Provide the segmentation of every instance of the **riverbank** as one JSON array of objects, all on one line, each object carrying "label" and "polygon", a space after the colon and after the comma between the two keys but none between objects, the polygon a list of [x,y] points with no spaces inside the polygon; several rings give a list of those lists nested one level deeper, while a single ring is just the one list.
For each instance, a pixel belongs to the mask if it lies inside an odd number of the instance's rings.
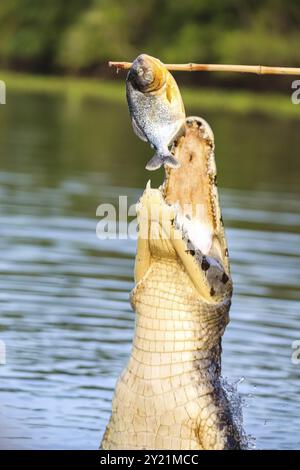
[{"label": "riverbank", "polygon": [[[195,110],[223,111],[241,114],[257,114],[283,118],[293,118],[300,119],[300,105],[292,104],[291,99],[292,89],[288,89],[286,95],[275,93],[266,93],[247,91],[200,88],[190,88],[182,87],[181,89],[186,108],[188,112]],[[87,98],[98,99],[121,104],[125,102],[125,96],[124,87],[119,78],[115,81],[53,76],[45,76],[25,74],[4,71],[0,71],[0,80],[4,81],[6,85],[7,95],[7,104],[9,104],[9,94],[18,92],[41,93],[60,95],[64,96],[72,100],[79,100]]]}]

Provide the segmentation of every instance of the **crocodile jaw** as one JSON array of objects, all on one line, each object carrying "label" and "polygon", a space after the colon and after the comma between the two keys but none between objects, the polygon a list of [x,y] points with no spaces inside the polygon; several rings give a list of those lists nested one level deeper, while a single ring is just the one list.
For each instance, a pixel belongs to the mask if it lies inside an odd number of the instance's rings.
[{"label": "crocodile jaw", "polygon": [[176,224],[181,232],[187,234],[189,239],[195,248],[201,251],[206,255],[208,255],[212,247],[213,235],[213,231],[212,227],[209,223],[198,220],[194,218],[188,219],[186,217],[181,211],[178,211],[176,215]]},{"label": "crocodile jaw", "polygon": [[213,131],[204,119],[197,117],[188,117],[186,127],[186,137],[182,137],[174,146],[174,155],[181,163],[181,167],[175,170],[166,168],[166,179],[161,189],[165,202],[173,206],[175,210],[177,227],[185,234],[185,238],[190,240],[197,249],[201,250],[204,254],[214,256],[224,265],[225,269],[229,271],[228,253],[219,202],[217,187],[217,173],[214,152],[215,148]]},{"label": "crocodile jaw", "polygon": [[[131,302],[136,315],[135,331],[130,359],[117,384],[113,401],[111,418],[102,441],[102,449],[239,449],[239,436],[232,417],[229,405],[220,383],[221,361],[221,338],[227,323],[232,291],[227,250],[215,185],[215,173],[212,138],[202,120],[194,119],[187,126],[187,134],[175,144],[174,151],[181,163],[180,169],[167,171],[166,181],[160,189],[152,189],[149,182],[137,206],[140,227],[135,268],[135,287],[131,294]],[[207,237],[210,243],[207,254],[201,250]],[[196,210],[198,202],[205,208],[199,217]],[[185,203],[192,204],[191,213],[186,212]],[[140,231],[146,226],[147,237],[143,238]],[[195,154],[191,159],[191,149]]]}]

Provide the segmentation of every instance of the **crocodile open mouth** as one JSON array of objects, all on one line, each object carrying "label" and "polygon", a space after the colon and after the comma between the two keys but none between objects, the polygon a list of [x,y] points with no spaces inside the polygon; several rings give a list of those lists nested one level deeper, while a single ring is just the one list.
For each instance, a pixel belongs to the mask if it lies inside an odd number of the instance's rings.
[{"label": "crocodile open mouth", "polygon": [[[168,246],[169,253],[174,249],[189,275],[199,294],[203,298],[209,299],[218,293],[222,295],[230,275],[228,252],[218,198],[216,183],[216,169],[214,157],[214,143],[213,134],[209,126],[202,118],[187,118],[185,135],[180,137],[174,144],[172,149],[174,156],[180,163],[180,167],[175,169],[165,167],[166,177],[164,182],[159,189],[151,189],[150,180],[137,206],[139,225],[138,261],[135,278],[137,282],[144,276],[151,263],[151,256],[160,253]],[[207,289],[208,283],[211,288]]]},{"label": "crocodile open mouth", "polygon": [[222,223],[216,185],[216,168],[214,156],[214,135],[209,125],[204,119],[197,117],[187,117],[186,122],[186,133],[173,144],[173,155],[180,161],[180,168],[174,169],[166,168],[166,179],[161,188],[162,194],[166,203],[174,206],[176,217],[176,225],[187,237],[194,246],[205,254],[210,254],[222,260],[223,252],[218,238]]}]

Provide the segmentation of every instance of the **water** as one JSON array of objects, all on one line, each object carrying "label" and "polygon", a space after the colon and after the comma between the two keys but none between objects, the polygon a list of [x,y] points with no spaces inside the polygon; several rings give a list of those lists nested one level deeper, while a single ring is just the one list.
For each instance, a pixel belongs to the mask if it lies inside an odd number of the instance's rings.
[{"label": "water", "polygon": [[[134,241],[115,240],[105,241],[97,239],[95,231],[98,220],[94,212],[101,202],[117,203],[119,194],[128,195],[130,204],[136,201],[150,176],[154,187],[162,181],[162,172],[146,173],[143,168],[152,151],[132,133],[125,104],[118,106],[90,100],[75,102],[57,97],[18,94],[8,96],[8,104],[0,107],[0,300],[1,310],[0,339],[6,343],[7,364],[0,366],[0,411],[1,417],[0,442],[1,448],[42,449],[96,449],[110,414],[111,399],[116,379],[128,357],[132,338],[134,317],[128,301],[128,293],[133,285]],[[244,401],[244,426],[247,433],[255,437],[257,448],[288,449],[299,447],[300,406],[299,402],[300,366],[292,363],[292,342],[300,339],[299,315],[300,241],[299,172],[299,121],[275,120],[254,116],[234,116],[223,113],[207,113],[195,109],[188,112],[201,114],[212,124],[216,137],[220,194],[227,231],[235,290],[229,325],[223,340],[223,376],[232,382],[245,378],[238,387]]]}]

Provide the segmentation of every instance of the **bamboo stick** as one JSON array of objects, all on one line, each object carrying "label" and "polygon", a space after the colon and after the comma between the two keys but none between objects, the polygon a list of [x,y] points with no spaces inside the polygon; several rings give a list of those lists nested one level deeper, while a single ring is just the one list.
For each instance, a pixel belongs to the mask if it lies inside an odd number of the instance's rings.
[{"label": "bamboo stick", "polygon": [[[166,68],[171,71],[197,71],[220,72],[228,72],[251,73],[260,75],[264,75],[268,74],[273,75],[300,75],[300,68],[290,67],[275,67],[256,65],[238,65],[216,64],[204,64],[189,63],[185,64],[165,64]],[[128,69],[132,66],[130,62],[113,62],[111,61],[108,63],[110,67],[114,67],[118,70]]]}]

